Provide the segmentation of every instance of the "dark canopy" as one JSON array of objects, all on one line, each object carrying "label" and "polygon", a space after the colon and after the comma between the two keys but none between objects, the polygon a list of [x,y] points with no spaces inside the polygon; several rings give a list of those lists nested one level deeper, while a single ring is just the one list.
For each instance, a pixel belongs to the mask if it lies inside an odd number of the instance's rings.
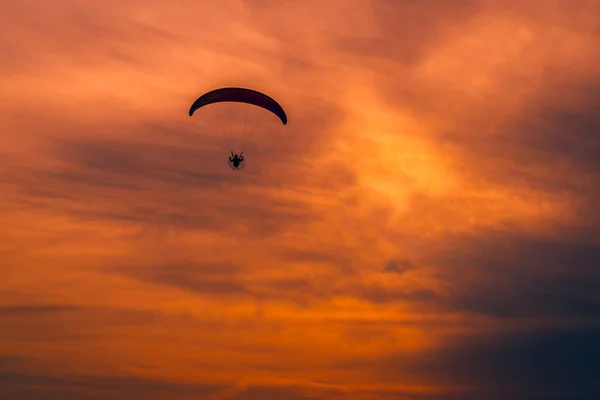
[{"label": "dark canopy", "polygon": [[199,97],[192,105],[189,111],[191,117],[195,111],[200,108],[207,105],[222,102],[236,102],[254,105],[270,111],[278,117],[284,125],[287,124],[287,117],[285,112],[281,105],[272,98],[260,92],[250,89],[229,87],[231,88],[222,88],[211,91]]}]

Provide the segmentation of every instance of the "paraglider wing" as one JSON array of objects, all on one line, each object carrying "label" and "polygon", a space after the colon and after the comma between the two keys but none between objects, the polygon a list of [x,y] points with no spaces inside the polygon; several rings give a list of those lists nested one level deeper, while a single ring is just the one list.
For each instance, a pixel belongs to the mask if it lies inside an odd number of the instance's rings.
[{"label": "paraglider wing", "polygon": [[276,115],[285,126],[287,123],[287,117],[285,112],[281,105],[272,98],[260,92],[254,90],[242,88],[221,88],[206,93],[197,99],[192,105],[189,111],[190,117],[198,109],[204,106],[211,104],[223,102],[233,102],[249,104],[257,106],[267,110]]}]

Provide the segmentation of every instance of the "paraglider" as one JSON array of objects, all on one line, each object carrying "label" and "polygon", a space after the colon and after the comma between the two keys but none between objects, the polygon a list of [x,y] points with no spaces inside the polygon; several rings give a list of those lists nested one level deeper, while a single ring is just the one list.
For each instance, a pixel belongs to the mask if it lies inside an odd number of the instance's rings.
[{"label": "paraglider", "polygon": [[[231,103],[240,103],[258,107],[268,111],[279,119],[282,125],[287,125],[287,115],[283,108],[276,100],[265,94],[251,89],[232,87],[227,87],[214,90],[208,92],[199,97],[191,106],[189,112],[190,118],[199,109],[209,105],[226,102]],[[242,169],[246,163],[242,152],[238,154],[230,149],[231,155],[228,159],[228,164],[232,169],[237,170]],[[246,126],[245,119],[244,121],[244,127]]]},{"label": "paraglider", "polygon": [[228,160],[228,163],[231,168],[235,170],[238,170],[243,168],[245,164],[244,158],[243,156],[243,152],[238,155],[232,152],[231,150],[231,155]]}]

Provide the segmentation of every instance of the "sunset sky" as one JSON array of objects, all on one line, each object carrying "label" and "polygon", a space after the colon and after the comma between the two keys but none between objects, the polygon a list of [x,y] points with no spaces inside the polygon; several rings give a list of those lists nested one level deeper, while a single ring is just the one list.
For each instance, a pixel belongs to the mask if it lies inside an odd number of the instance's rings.
[{"label": "sunset sky", "polygon": [[[102,0],[0,0],[0,399],[297,400],[579,400],[600,399],[600,7],[597,0]],[[289,124],[250,137],[244,171],[230,171],[218,118],[187,115],[191,103],[204,92],[223,86],[250,87],[274,96],[287,111]]]}]

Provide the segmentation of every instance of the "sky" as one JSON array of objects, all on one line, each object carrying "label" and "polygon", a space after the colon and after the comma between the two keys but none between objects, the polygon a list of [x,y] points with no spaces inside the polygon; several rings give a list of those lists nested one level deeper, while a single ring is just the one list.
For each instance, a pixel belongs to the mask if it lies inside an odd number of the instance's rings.
[{"label": "sky", "polygon": [[[299,400],[538,400],[600,399],[600,69],[600,1],[590,0],[326,0],[128,0],[0,0],[0,399]],[[245,169],[233,172],[227,165],[228,148],[220,128],[233,120],[218,116],[219,105],[187,116],[191,103],[204,92],[223,86],[249,87],[270,94],[283,105],[290,121],[284,128],[268,118],[248,138]]]}]

